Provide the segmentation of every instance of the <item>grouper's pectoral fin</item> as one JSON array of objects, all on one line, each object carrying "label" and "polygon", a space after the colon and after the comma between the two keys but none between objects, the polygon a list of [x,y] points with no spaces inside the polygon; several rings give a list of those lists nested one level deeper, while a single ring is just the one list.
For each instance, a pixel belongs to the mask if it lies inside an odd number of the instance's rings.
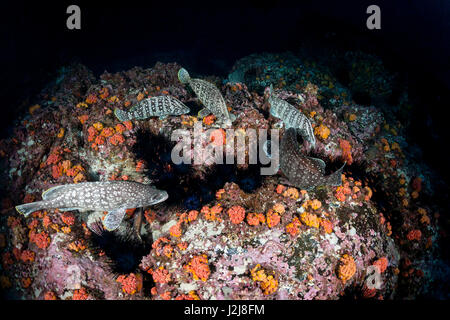
[{"label": "grouper's pectoral fin", "polygon": [[124,217],[126,212],[126,208],[119,208],[108,212],[104,220],[103,219],[103,224],[106,230],[111,231],[113,231],[117,229],[122,221]]},{"label": "grouper's pectoral fin", "polygon": [[199,111],[197,116],[202,119],[203,118],[209,115],[210,113],[211,115],[211,111],[206,108],[204,108]]}]

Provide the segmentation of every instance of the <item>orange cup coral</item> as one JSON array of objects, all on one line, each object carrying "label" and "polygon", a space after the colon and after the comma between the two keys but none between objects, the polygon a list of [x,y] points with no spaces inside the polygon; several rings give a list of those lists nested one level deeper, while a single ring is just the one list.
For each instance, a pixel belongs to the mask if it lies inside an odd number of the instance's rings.
[{"label": "orange cup coral", "polygon": [[138,291],[140,290],[141,286],[141,280],[139,275],[137,276],[133,273],[128,274],[130,275],[120,275],[117,279],[116,281],[122,284],[122,290],[123,292],[128,294],[133,295]]},{"label": "orange cup coral", "polygon": [[159,283],[163,284],[167,283],[171,281],[171,277],[169,273],[164,267],[161,266],[157,269],[152,271],[151,268],[148,272],[152,274],[153,279],[155,283]]},{"label": "orange cup coral", "polygon": [[323,139],[323,140],[327,139],[330,134],[330,129],[326,126],[324,124],[320,124],[320,126],[316,126],[314,129],[314,134],[319,137]]},{"label": "orange cup coral", "polygon": [[378,267],[379,268],[379,272],[382,273],[385,271],[388,265],[388,259],[386,257],[382,257],[374,262],[373,265]]},{"label": "orange cup coral", "polygon": [[280,222],[280,215],[276,212],[271,209],[267,212],[266,217],[266,221],[269,228],[271,228],[279,224]]},{"label": "orange cup coral", "polygon": [[229,209],[228,210],[227,212],[232,223],[235,224],[239,224],[244,220],[245,216],[245,210],[243,207],[239,206],[234,206]]},{"label": "orange cup coral", "polygon": [[284,190],[283,196],[285,197],[288,197],[292,199],[296,200],[300,197],[299,192],[296,188],[290,187],[292,188],[288,188],[285,192]]},{"label": "orange cup coral", "polygon": [[306,225],[310,227],[319,228],[320,223],[320,219],[316,216],[317,215],[311,214],[305,211],[300,216],[302,222]]},{"label": "orange cup coral", "polygon": [[208,261],[207,256],[203,254],[195,257],[190,260],[190,262],[186,265],[184,267],[187,271],[193,275],[194,280],[200,280],[205,281],[208,279],[211,272],[209,267],[208,265]]},{"label": "orange cup coral", "polygon": [[261,268],[261,264],[257,264],[252,270],[251,268],[251,275],[253,280],[259,283],[264,295],[269,295],[275,292],[278,288],[278,280],[274,277],[276,273],[272,272],[272,274],[267,275],[265,270]]}]

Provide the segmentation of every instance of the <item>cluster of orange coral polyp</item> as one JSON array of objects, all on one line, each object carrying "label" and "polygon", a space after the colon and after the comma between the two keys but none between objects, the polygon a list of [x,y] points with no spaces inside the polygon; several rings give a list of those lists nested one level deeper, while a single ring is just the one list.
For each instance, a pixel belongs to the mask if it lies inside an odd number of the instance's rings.
[{"label": "cluster of orange coral polyp", "polygon": [[346,188],[345,183],[343,186],[339,186],[337,187],[334,195],[340,202],[345,202],[347,198],[347,196],[351,194],[351,189],[347,186]]},{"label": "cluster of orange coral polyp", "polygon": [[248,213],[246,219],[248,224],[252,226],[257,226],[257,225],[265,223],[265,218],[264,214],[260,213]]},{"label": "cluster of orange coral polyp", "polygon": [[351,151],[351,147],[350,143],[346,140],[342,139],[339,139],[339,143],[342,150],[342,157],[346,163],[350,165],[353,161]]},{"label": "cluster of orange coral polyp", "polygon": [[29,236],[30,242],[32,242],[36,244],[40,249],[45,249],[49,246],[50,242],[50,238],[49,238],[47,233],[44,231],[37,233],[33,230],[31,230]]},{"label": "cluster of orange coral polyp", "polygon": [[291,199],[297,200],[300,196],[298,190],[296,188],[290,187],[292,188],[288,188],[285,192],[284,190],[283,196],[286,197],[293,198]]},{"label": "cluster of orange coral polyp", "polygon": [[75,217],[73,213],[67,212],[65,212],[61,214],[61,219],[65,224],[69,225],[69,226],[74,224],[75,222]]},{"label": "cluster of orange coral polyp", "polygon": [[28,250],[24,250],[20,255],[20,259],[24,262],[33,262],[35,258],[35,253],[32,251]]},{"label": "cluster of orange coral polyp", "polygon": [[294,217],[291,223],[287,224],[286,227],[286,232],[292,236],[296,236],[299,233],[301,224],[300,220],[296,217]]},{"label": "cluster of orange coral polyp", "polygon": [[333,225],[331,221],[327,220],[321,219],[320,223],[326,233],[328,234],[332,233],[333,229]]},{"label": "cluster of orange coral polyp", "polygon": [[251,275],[253,280],[259,283],[264,295],[269,295],[277,291],[278,285],[278,281],[274,276],[274,274],[267,275],[264,269],[261,268],[260,264],[258,264],[252,269],[251,270]]},{"label": "cluster of orange coral polyp", "polygon": [[122,134],[124,131],[132,129],[132,123],[129,121],[127,121],[122,124],[118,124],[114,127],[104,127],[102,123],[98,122],[94,124],[88,128],[88,141],[93,142],[91,146],[93,149],[97,150],[99,145],[103,145],[106,141],[105,139],[108,139],[109,143],[113,145],[117,145],[122,144],[126,141]]},{"label": "cluster of orange coral polyp", "polygon": [[196,210],[192,210],[188,212],[188,214],[187,218],[189,222],[194,221],[197,219],[199,212]]},{"label": "cluster of orange coral polyp", "polygon": [[272,208],[274,211],[282,215],[283,214],[285,213],[285,206],[281,203],[276,203]]},{"label": "cluster of orange coral polyp", "polygon": [[283,193],[286,189],[286,187],[280,184],[278,186],[277,184],[276,190],[277,194],[279,194]]},{"label": "cluster of orange coral polyp", "polygon": [[144,162],[143,160],[139,160],[136,165],[136,172],[142,172],[144,168],[145,163]]},{"label": "cluster of orange coral polyp", "polygon": [[158,256],[160,256],[163,252],[163,244],[166,243],[170,243],[170,240],[164,237],[160,237],[162,238],[158,238],[152,245],[152,249],[155,250],[155,254]]},{"label": "cluster of orange coral polyp", "polygon": [[209,207],[205,205],[206,206],[202,207],[201,212],[204,216],[205,219],[209,221],[221,221],[221,218],[217,215],[223,210],[222,207],[220,205],[212,206],[214,207],[210,208]]},{"label": "cluster of orange coral polyp", "polygon": [[227,212],[232,223],[235,224],[239,224],[244,220],[245,216],[245,210],[243,207],[239,206],[234,206],[229,209],[228,210]]},{"label": "cluster of orange coral polyp", "polygon": [[151,273],[154,281],[155,283],[159,283],[163,284],[167,283],[171,281],[171,277],[169,273],[164,267],[160,266],[158,269],[152,271],[150,270],[149,269],[149,273]]},{"label": "cluster of orange coral polyp", "polygon": [[85,101],[86,101],[87,104],[92,104],[97,102],[97,98],[95,94],[92,94],[88,95],[88,96]]},{"label": "cluster of orange coral polyp", "polygon": [[207,125],[212,125],[215,121],[216,117],[212,114],[210,115],[209,115],[203,118],[203,123]]},{"label": "cluster of orange coral polyp", "polygon": [[122,134],[116,133],[114,135],[109,138],[109,142],[114,145],[116,145],[121,144],[125,142],[125,139]]},{"label": "cluster of orange coral polyp", "polygon": [[421,231],[418,229],[414,229],[416,230],[411,230],[407,235],[407,239],[411,241],[415,240],[419,241],[421,239],[422,235]]},{"label": "cluster of orange coral polyp", "polygon": [[322,205],[320,201],[316,199],[312,199],[314,200],[309,200],[305,201],[304,205],[303,205],[306,210],[309,207],[314,210],[318,210]]},{"label": "cluster of orange coral polyp", "polygon": [[56,179],[60,177],[64,174],[68,176],[69,177],[73,177],[73,183],[77,183],[85,179],[85,177],[82,172],[84,171],[84,168],[80,165],[72,165],[71,161],[69,160],[65,160],[63,161],[58,163],[52,166],[52,176]]},{"label": "cluster of orange coral polyp", "polygon": [[306,212],[301,213],[300,217],[302,222],[306,225],[310,227],[319,228],[320,224],[320,218],[319,218],[314,214],[309,213],[305,211]]},{"label": "cluster of orange coral polyp", "polygon": [[388,265],[388,259],[386,257],[382,257],[374,262],[373,265],[378,267],[380,273],[383,273],[386,269]]},{"label": "cluster of orange coral polyp", "polygon": [[170,235],[174,236],[175,237],[180,237],[182,234],[182,230],[181,225],[182,227],[182,221],[180,220],[174,225],[170,228]]},{"label": "cluster of orange coral polyp", "polygon": [[103,87],[99,92],[100,94],[100,98],[102,99],[106,99],[109,95],[109,91],[107,87]]},{"label": "cluster of orange coral polyp", "polygon": [[85,114],[84,115],[78,116],[78,118],[81,124],[84,124],[89,118],[89,116]]},{"label": "cluster of orange coral polyp", "polygon": [[57,298],[54,292],[50,291],[49,291],[45,293],[44,296],[44,300],[57,300]]},{"label": "cluster of orange coral polyp", "polygon": [[323,140],[327,139],[330,134],[330,129],[326,126],[324,124],[320,124],[320,126],[315,127],[314,130],[314,134],[319,137],[323,139]]},{"label": "cluster of orange coral polyp", "polygon": [[268,227],[271,228],[279,224],[281,219],[279,214],[271,209],[267,212],[266,217],[266,222]]},{"label": "cluster of orange coral polyp", "polygon": [[215,194],[217,200],[220,200],[222,198],[222,194],[226,192],[225,191],[224,189],[220,189],[216,192],[216,196]]},{"label": "cluster of orange coral polyp", "polygon": [[125,125],[126,130],[132,130],[133,126],[131,121],[127,121],[123,122],[124,127]]},{"label": "cluster of orange coral polyp", "polygon": [[117,279],[116,281],[122,284],[122,291],[125,293],[132,295],[139,291],[141,286],[140,281],[140,279],[133,273],[128,274],[130,275],[120,275]]},{"label": "cluster of orange coral polyp", "polygon": [[67,248],[76,252],[82,251],[82,250],[86,249],[86,245],[81,241],[76,240],[68,244]]},{"label": "cluster of orange coral polyp", "polygon": [[80,288],[82,289],[76,290],[74,292],[72,298],[72,300],[87,300],[89,298],[89,294],[86,292],[85,288]]}]

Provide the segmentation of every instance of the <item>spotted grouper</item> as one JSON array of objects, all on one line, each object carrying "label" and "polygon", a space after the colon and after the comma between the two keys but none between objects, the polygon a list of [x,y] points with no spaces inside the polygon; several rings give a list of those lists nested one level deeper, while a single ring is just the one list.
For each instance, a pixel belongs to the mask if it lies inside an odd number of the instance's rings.
[{"label": "spotted grouper", "polygon": [[227,127],[231,126],[232,122],[236,119],[235,115],[229,113],[224,99],[218,88],[213,84],[209,82],[204,80],[191,78],[188,72],[182,67],[178,72],[178,77],[181,83],[185,84],[189,84],[192,89],[195,93],[205,108],[199,111],[199,117],[203,118],[211,113],[216,116],[220,123]]},{"label": "spotted grouper", "polygon": [[114,112],[115,116],[121,121],[132,120],[141,120],[156,116],[162,120],[166,118],[170,115],[180,115],[185,114],[190,112],[190,109],[179,100],[171,96],[157,96],[145,99],[144,99],[134,106],[128,111],[124,111],[116,108]]},{"label": "spotted grouper", "polygon": [[316,141],[310,120],[300,111],[296,108],[287,102],[279,98],[274,96],[273,92],[273,88],[271,84],[270,89],[270,95],[268,101],[270,105],[270,111],[271,115],[282,120],[285,125],[285,129],[293,128],[297,128],[303,139],[307,140],[312,148],[315,148]]},{"label": "spotted grouper", "polygon": [[321,159],[309,157],[302,154],[300,150],[300,146],[297,140],[297,131],[293,128],[288,128],[285,132],[281,140],[279,151],[279,155],[280,169],[287,178],[289,184],[299,188],[309,190],[314,188],[314,187],[326,185],[337,186],[341,185],[342,181],[341,175],[345,164],[339,169],[330,175],[325,176],[325,162]]},{"label": "spotted grouper", "polygon": [[25,216],[39,210],[57,208],[63,211],[70,211],[74,210],[87,211],[108,211],[103,223],[106,229],[111,231],[118,228],[126,213],[126,209],[143,207],[153,205],[165,201],[168,197],[167,192],[156,188],[150,185],[129,181],[106,181],[104,182],[87,182],[76,184],[71,184],[56,186],[44,191],[42,195],[43,200],[16,206],[16,210]]}]

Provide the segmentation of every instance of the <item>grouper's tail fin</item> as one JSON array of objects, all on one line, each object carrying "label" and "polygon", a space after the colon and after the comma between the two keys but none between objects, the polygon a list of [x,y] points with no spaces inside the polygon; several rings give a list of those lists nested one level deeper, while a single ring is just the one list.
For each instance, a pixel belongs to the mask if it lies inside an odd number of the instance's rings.
[{"label": "grouper's tail fin", "polygon": [[190,81],[190,76],[186,69],[182,68],[178,71],[178,78],[180,82],[184,84]]},{"label": "grouper's tail fin", "polygon": [[125,121],[129,120],[128,113],[125,111],[119,110],[121,109],[116,108],[114,111],[114,115],[121,121]]},{"label": "grouper's tail fin", "polygon": [[345,167],[346,163],[344,163],[344,165],[339,169],[326,177],[327,181],[327,185],[336,186],[340,186],[342,183],[342,176],[343,168]]},{"label": "grouper's tail fin", "polygon": [[36,211],[38,211],[45,208],[45,204],[44,201],[38,201],[36,202],[28,203],[16,206],[16,210],[21,214],[22,214],[26,217],[30,214]]}]

